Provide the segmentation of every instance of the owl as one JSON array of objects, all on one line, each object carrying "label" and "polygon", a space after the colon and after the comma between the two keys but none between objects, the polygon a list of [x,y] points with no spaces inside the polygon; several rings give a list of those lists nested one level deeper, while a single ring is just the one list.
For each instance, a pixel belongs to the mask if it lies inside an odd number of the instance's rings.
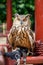
[{"label": "owl", "polygon": [[8,35],[8,39],[9,43],[12,47],[14,50],[17,46],[18,47],[28,48],[29,50],[32,49],[33,51],[34,45],[34,36],[33,32],[30,28],[31,24],[30,16],[32,16],[30,14],[24,15],[22,15],[16,14],[14,19],[13,24]]}]

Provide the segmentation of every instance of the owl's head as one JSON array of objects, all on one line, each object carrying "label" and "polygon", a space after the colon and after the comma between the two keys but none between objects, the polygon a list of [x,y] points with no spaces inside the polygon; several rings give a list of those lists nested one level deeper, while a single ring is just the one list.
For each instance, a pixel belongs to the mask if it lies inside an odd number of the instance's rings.
[{"label": "owl's head", "polygon": [[24,15],[15,14],[15,17],[14,22],[20,23],[21,25],[26,26],[26,25],[30,26],[31,24],[30,17],[31,15],[30,14]]}]

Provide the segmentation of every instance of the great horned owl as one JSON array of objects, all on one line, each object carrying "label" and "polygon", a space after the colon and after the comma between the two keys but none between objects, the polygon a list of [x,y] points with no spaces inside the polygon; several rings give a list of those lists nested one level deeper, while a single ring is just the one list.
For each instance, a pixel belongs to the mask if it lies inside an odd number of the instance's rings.
[{"label": "great horned owl", "polygon": [[13,22],[13,24],[8,36],[8,40],[10,45],[12,45],[12,48],[15,49],[17,47],[24,47],[29,49],[29,51],[32,47],[33,49],[34,37],[32,30],[30,28],[31,23],[30,18],[31,15],[29,14],[25,15],[21,15],[17,14],[16,13],[15,18]]}]

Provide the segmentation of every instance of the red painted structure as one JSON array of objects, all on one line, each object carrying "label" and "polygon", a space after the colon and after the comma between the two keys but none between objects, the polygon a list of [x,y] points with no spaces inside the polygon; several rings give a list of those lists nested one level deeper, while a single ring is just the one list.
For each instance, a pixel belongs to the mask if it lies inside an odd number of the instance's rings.
[{"label": "red painted structure", "polygon": [[9,31],[12,25],[12,0],[5,0],[7,1],[6,4],[6,8],[7,14],[6,18],[7,26],[7,31]]},{"label": "red painted structure", "polygon": [[35,28],[36,32],[35,30],[36,34],[36,40],[40,40],[39,39],[43,41],[43,0],[35,0]]},{"label": "red painted structure", "polygon": [[[43,0],[35,0],[35,30],[36,40],[41,40],[43,43]],[[36,53],[38,53],[43,56],[43,44],[39,44],[39,47],[38,44],[35,45],[37,45],[36,48]],[[40,62],[41,61],[37,60],[38,61]],[[43,60],[41,60],[42,61],[43,63]],[[37,48],[37,46],[38,46],[38,47]],[[41,58],[41,57],[40,56],[40,58]],[[42,63],[42,65],[43,65],[43,64]]]}]

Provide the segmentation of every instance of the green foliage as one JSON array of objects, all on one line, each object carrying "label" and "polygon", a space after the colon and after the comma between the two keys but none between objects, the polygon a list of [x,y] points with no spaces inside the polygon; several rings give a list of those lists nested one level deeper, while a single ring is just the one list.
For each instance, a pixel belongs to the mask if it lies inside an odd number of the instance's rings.
[{"label": "green foliage", "polygon": [[5,22],[6,16],[6,3],[5,5],[6,1],[4,0],[0,0],[0,25],[1,23],[1,22]]},{"label": "green foliage", "polygon": [[[15,13],[24,14],[28,14],[28,13],[32,15],[30,19],[31,19],[32,23],[31,27],[33,30],[34,26],[34,0],[12,0],[12,17]],[[3,22],[7,21],[6,20],[6,0],[0,0],[0,23]],[[13,16],[12,19],[14,18]]]},{"label": "green foliage", "polygon": [[[34,0],[18,0],[14,1],[14,0],[12,2],[12,10],[14,11],[13,14],[16,13],[22,14],[33,13],[34,9]],[[15,10],[16,10],[16,11],[15,12]]]}]

